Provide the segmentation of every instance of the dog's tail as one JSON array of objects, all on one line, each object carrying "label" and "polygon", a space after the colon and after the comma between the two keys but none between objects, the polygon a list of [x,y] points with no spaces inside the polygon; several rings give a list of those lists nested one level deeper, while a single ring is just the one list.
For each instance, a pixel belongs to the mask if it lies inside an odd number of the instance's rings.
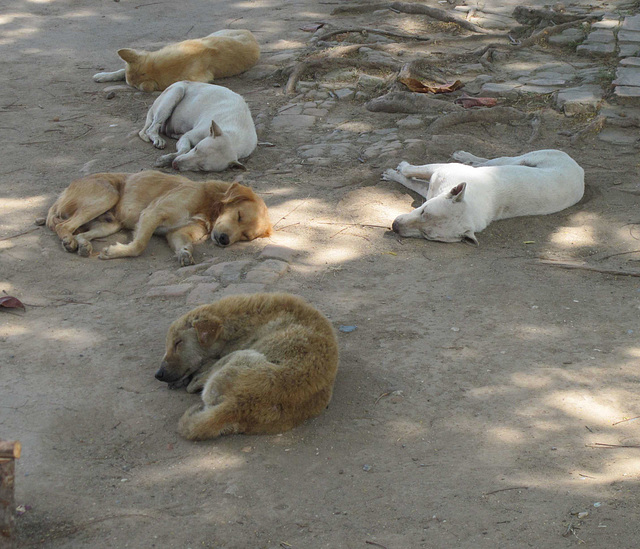
[{"label": "dog's tail", "polygon": [[241,430],[238,422],[239,418],[235,405],[229,400],[214,406],[208,406],[200,404],[195,405],[187,410],[181,418],[178,426],[178,430],[181,435],[190,440],[202,440],[216,438],[222,435],[237,433]]}]

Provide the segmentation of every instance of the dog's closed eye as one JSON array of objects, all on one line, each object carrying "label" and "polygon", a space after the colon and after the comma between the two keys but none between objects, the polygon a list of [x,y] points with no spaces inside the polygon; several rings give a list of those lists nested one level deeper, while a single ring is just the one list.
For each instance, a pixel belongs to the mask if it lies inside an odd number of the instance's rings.
[{"label": "dog's closed eye", "polygon": [[178,350],[179,346],[182,344],[182,340],[179,340],[174,343],[174,352]]},{"label": "dog's closed eye", "polygon": [[238,213],[238,217],[237,221],[240,222],[242,221],[242,216],[240,210]]}]

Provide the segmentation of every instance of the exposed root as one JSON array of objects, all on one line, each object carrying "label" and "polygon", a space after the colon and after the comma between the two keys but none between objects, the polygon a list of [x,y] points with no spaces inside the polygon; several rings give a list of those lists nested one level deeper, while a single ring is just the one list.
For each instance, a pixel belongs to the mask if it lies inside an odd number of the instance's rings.
[{"label": "exposed root", "polygon": [[534,115],[531,121],[531,125],[532,131],[530,136],[527,142],[528,145],[531,145],[537,138],[539,134],[541,122],[541,118],[539,113]]},{"label": "exposed root", "polygon": [[369,111],[374,112],[401,113],[411,113],[415,114],[429,112],[441,112],[462,111],[463,108],[450,102],[435,98],[425,94],[397,91],[399,92],[391,92],[367,102],[365,106]]},{"label": "exposed root", "polygon": [[445,22],[454,23],[463,28],[472,32],[483,34],[494,34],[493,32],[478,26],[466,20],[441,9],[431,7],[416,3],[394,2],[387,6],[389,9],[403,13],[412,14],[425,15],[434,19]]},{"label": "exposed root", "polygon": [[360,33],[364,35],[369,34],[377,34],[390,37],[408,40],[427,41],[431,40],[431,38],[426,36],[409,34],[384,30],[365,27],[349,27],[330,31],[319,36],[315,36],[312,40],[315,42],[320,41],[325,41],[334,36],[349,33]]},{"label": "exposed root", "polygon": [[480,122],[489,123],[502,123],[506,124],[515,120],[526,120],[530,115],[511,107],[496,107],[488,109],[470,110],[465,110],[448,114],[437,119],[428,127],[428,131],[433,134],[441,132],[445,128],[465,123],[476,123]]},{"label": "exposed root", "polygon": [[536,44],[537,42],[550,36],[558,34],[569,28],[577,26],[585,22],[590,22],[602,18],[602,15],[592,15],[573,21],[558,25],[547,27],[540,31],[523,40],[519,44],[513,47],[520,48],[527,47]]},{"label": "exposed root", "polygon": [[551,266],[571,270],[582,270],[617,276],[621,276],[640,277],[640,271],[632,271],[612,269],[601,268],[579,263],[569,262],[563,262],[547,260],[540,260],[539,264]]}]

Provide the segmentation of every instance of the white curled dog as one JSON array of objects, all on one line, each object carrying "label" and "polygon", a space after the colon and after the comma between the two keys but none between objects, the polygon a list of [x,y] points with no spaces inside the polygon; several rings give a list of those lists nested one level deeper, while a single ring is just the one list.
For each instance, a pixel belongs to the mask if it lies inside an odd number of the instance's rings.
[{"label": "white curled dog", "polygon": [[426,198],[423,205],[409,213],[397,217],[392,224],[393,231],[404,237],[416,237],[445,242],[468,242],[478,245],[475,233],[481,231],[495,220],[528,215],[541,215],[554,213],[576,204],[584,195],[584,170],[567,154],[558,150],[539,150],[515,157],[503,157],[490,160],[478,157],[463,151],[457,151],[451,156],[460,163],[445,163],[421,165],[412,165],[406,162],[400,163],[396,170],[388,169],[383,175],[383,179],[398,182]]},{"label": "white curled dog", "polygon": [[229,89],[217,85],[187,81],[182,81],[173,84],[158,96],[148,111],[145,126],[138,134],[145,142],[152,142],[156,148],[163,149],[166,143],[161,134],[177,139],[176,152],[161,156],[156,162],[156,166],[172,166],[175,170],[217,172],[232,167],[245,168],[238,159],[250,156],[257,144],[257,136],[254,123],[248,106],[242,97]]}]

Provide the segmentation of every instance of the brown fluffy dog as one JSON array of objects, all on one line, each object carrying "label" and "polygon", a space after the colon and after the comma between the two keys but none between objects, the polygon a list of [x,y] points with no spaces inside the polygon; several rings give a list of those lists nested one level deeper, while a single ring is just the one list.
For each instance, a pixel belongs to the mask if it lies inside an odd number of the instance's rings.
[{"label": "brown fluffy dog", "polygon": [[270,235],[272,230],[266,205],[251,189],[240,184],[217,181],[196,182],[180,176],[153,171],[144,171],[136,173],[98,173],[72,182],[48,211],[47,226],[56,232],[67,251],[88,257],[92,251],[91,240],[113,234],[124,228],[134,230],[133,240],[127,244],[117,243],[106,248],[98,255],[102,259],[139,256],[143,251],[154,233],[166,236],[168,243],[176,253],[182,266],[193,264],[193,244],[210,234],[216,244],[225,247],[239,240],[249,240]]},{"label": "brown fluffy dog", "polygon": [[203,82],[211,82],[215,79],[237,75],[247,70],[256,64],[259,59],[260,52],[258,42],[249,30],[224,29],[202,38],[170,44],[155,52],[139,51],[127,48],[121,49],[116,53],[126,62],[126,68],[113,72],[96,73],[93,77],[95,81],[101,82],[125,80],[130,85],[146,92],[161,91],[176,82],[184,80]]},{"label": "brown fluffy dog", "polygon": [[187,391],[192,392],[202,389],[202,404],[197,404],[186,411],[179,423],[179,432],[188,439],[199,440],[234,433],[255,434],[278,433],[288,430],[321,413],[330,401],[338,365],[338,345],[332,326],[322,314],[299,297],[288,294],[257,294],[231,296],[212,304],[196,308],[175,321],[170,327],[166,339],[166,352],[156,378],[178,387],[188,383]]}]

